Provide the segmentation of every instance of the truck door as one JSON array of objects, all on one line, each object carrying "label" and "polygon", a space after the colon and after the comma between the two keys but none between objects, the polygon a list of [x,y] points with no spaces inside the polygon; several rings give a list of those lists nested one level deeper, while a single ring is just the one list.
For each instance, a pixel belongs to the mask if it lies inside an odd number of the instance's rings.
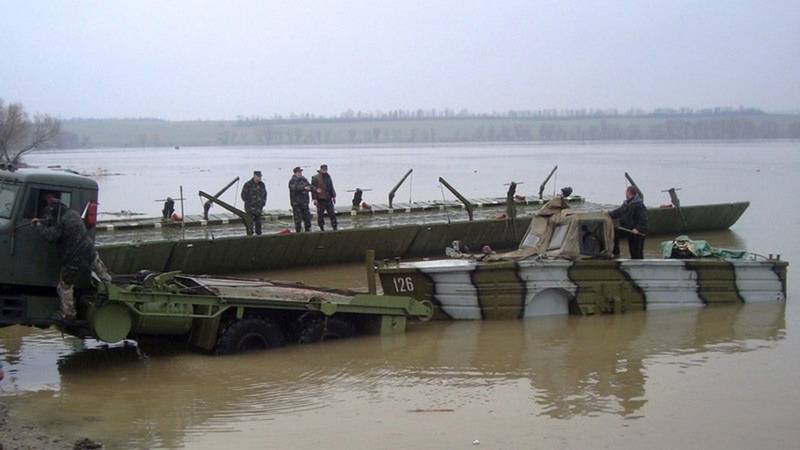
[{"label": "truck door", "polygon": [[53,243],[45,241],[30,223],[33,218],[43,218],[46,203],[43,196],[47,193],[54,192],[67,207],[74,208],[74,191],[68,188],[31,184],[26,186],[24,194],[21,198],[22,202],[16,215],[16,228],[13,245],[12,266],[12,278],[16,284],[31,286],[45,286],[54,287],[58,282],[60,267],[60,261],[56,247]]},{"label": "truck door", "polygon": [[18,199],[21,195],[21,184],[14,182],[0,179],[0,285],[11,282],[11,270],[12,260],[11,249],[12,237],[15,230],[14,213],[18,203]]}]

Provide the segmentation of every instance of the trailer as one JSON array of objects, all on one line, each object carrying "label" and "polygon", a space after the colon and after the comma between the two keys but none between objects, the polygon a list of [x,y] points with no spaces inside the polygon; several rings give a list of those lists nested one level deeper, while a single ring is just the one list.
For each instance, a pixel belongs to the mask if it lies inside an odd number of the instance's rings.
[{"label": "trailer", "polygon": [[117,277],[112,283],[99,283],[95,294],[84,297],[86,321],[65,331],[80,337],[95,337],[107,343],[145,336],[180,336],[196,347],[219,355],[281,346],[287,342],[311,343],[327,339],[344,338],[359,334],[389,335],[403,332],[409,319],[429,319],[433,313],[432,304],[407,297],[378,295],[309,287],[298,283],[278,283],[268,281],[186,275],[178,272],[162,273],[143,272],[132,276]]}]

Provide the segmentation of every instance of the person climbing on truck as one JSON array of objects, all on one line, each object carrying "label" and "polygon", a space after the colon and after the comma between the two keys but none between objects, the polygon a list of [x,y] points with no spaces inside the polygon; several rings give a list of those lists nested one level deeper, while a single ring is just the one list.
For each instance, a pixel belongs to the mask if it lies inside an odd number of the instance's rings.
[{"label": "person climbing on truck", "polygon": [[112,281],[104,264],[98,255],[83,220],[78,212],[68,207],[60,201],[59,192],[43,191],[42,196],[47,205],[43,216],[32,219],[32,224],[43,239],[56,245],[61,263],[61,268],[57,291],[61,304],[61,311],[52,317],[54,321],[62,323],[73,322],[76,317],[76,312],[73,288],[80,276],[86,274],[90,271],[103,281]]}]

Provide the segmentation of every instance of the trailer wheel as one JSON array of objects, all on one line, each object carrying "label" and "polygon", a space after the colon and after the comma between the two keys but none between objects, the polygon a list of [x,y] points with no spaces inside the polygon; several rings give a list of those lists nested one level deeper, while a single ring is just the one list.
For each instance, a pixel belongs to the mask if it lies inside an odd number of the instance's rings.
[{"label": "trailer wheel", "polygon": [[302,344],[318,342],[323,340],[347,338],[354,336],[356,333],[356,327],[351,321],[338,318],[330,317],[326,320],[322,318],[311,320],[304,324],[299,337],[298,342]]},{"label": "trailer wheel", "polygon": [[286,342],[283,333],[278,325],[268,318],[244,318],[246,319],[237,320],[228,325],[220,334],[215,347],[215,354],[222,355],[247,352],[261,350],[281,346]]}]

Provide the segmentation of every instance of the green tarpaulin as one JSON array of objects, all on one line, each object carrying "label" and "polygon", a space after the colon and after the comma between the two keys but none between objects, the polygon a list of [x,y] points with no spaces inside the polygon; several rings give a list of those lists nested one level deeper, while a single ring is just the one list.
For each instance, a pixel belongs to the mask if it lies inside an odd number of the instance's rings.
[{"label": "green tarpaulin", "polygon": [[692,240],[686,235],[681,235],[670,241],[662,241],[661,248],[662,257],[666,259],[676,258],[709,257],[731,259],[741,259],[745,257],[748,252],[741,250],[733,250],[717,248],[712,247],[706,240]]}]

